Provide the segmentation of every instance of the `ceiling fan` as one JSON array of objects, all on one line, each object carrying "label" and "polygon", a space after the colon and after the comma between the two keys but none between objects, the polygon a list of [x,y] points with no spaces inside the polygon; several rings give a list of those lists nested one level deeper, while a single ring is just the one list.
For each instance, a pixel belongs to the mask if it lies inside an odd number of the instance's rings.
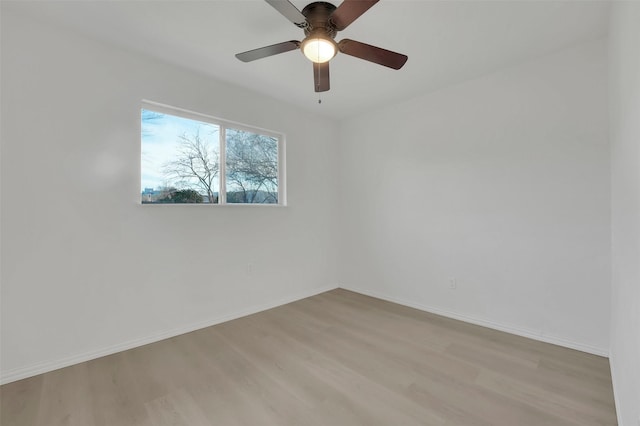
[{"label": "ceiling fan", "polygon": [[317,93],[330,90],[329,71],[329,61],[339,52],[398,70],[404,65],[409,57],[405,55],[349,39],[344,39],[339,42],[334,41],[338,31],[342,31],[380,0],[345,0],[337,7],[330,3],[321,1],[308,4],[301,12],[289,0],[264,0],[298,27],[304,30],[305,37],[302,42],[294,40],[284,42],[236,54],[237,58],[244,62],[248,62],[293,50],[300,49],[306,57],[314,63],[314,88]]}]

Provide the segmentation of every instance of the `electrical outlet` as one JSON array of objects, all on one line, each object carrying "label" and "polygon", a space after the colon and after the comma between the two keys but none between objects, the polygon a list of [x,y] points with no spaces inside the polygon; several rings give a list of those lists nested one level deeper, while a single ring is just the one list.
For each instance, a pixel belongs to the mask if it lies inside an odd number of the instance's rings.
[{"label": "electrical outlet", "polygon": [[448,287],[451,289],[456,289],[457,287],[457,282],[455,277],[450,277],[448,281]]}]

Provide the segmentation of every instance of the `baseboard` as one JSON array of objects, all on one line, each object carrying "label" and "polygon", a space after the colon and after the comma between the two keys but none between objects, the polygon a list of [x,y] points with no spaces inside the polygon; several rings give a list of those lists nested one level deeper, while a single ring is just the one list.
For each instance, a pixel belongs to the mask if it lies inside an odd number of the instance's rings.
[{"label": "baseboard", "polygon": [[212,318],[206,320],[169,330],[161,331],[148,336],[132,340],[119,344],[90,351],[84,353],[5,371],[0,374],[0,384],[4,384],[91,360],[166,339],[225,322],[270,309],[334,289],[339,287],[334,285],[317,288],[288,297],[282,298],[271,302],[250,307],[231,314]]},{"label": "baseboard", "polygon": [[560,337],[546,335],[542,332],[525,329],[478,318],[436,307],[401,299],[374,291],[367,290],[347,285],[340,285],[340,288],[402,305],[446,317],[485,327],[536,340],[604,357],[608,357],[609,353],[608,349],[592,346]]},{"label": "baseboard", "polygon": [[[178,328],[158,332],[151,335],[119,344],[84,353],[6,371],[0,374],[0,384],[4,384],[19,380],[119,352],[159,341],[266,310],[332,290],[338,287],[334,285],[318,288],[264,304],[257,305],[234,313],[210,319]],[[532,339],[606,357],[610,356],[608,350],[572,341],[567,339],[550,336],[546,336],[541,333],[472,317],[443,309],[397,298],[377,292],[350,286],[340,285],[339,287],[358,293],[439,315],[446,317]],[[612,362],[611,367],[613,380],[615,381],[614,367]],[[618,407],[617,395],[614,390],[614,396]]]}]

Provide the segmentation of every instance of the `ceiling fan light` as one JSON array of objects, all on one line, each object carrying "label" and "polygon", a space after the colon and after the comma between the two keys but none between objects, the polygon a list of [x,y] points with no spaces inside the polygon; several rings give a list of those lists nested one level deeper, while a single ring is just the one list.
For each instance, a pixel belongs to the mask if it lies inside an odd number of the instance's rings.
[{"label": "ceiling fan light", "polygon": [[337,54],[337,47],[334,41],[329,39],[315,36],[313,37],[310,36],[302,42],[302,52],[309,60],[315,63],[325,63],[332,59]]}]

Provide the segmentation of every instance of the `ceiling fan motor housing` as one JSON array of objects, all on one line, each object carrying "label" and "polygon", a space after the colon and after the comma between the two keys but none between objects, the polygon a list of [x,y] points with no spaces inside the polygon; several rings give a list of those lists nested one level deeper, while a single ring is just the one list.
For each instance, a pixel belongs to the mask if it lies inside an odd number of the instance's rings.
[{"label": "ceiling fan motor housing", "polygon": [[309,25],[303,29],[307,37],[312,34],[317,35],[323,35],[332,39],[336,38],[337,31],[331,22],[330,19],[331,14],[336,10],[336,6],[327,2],[314,2],[307,5],[301,12],[305,17]]}]

